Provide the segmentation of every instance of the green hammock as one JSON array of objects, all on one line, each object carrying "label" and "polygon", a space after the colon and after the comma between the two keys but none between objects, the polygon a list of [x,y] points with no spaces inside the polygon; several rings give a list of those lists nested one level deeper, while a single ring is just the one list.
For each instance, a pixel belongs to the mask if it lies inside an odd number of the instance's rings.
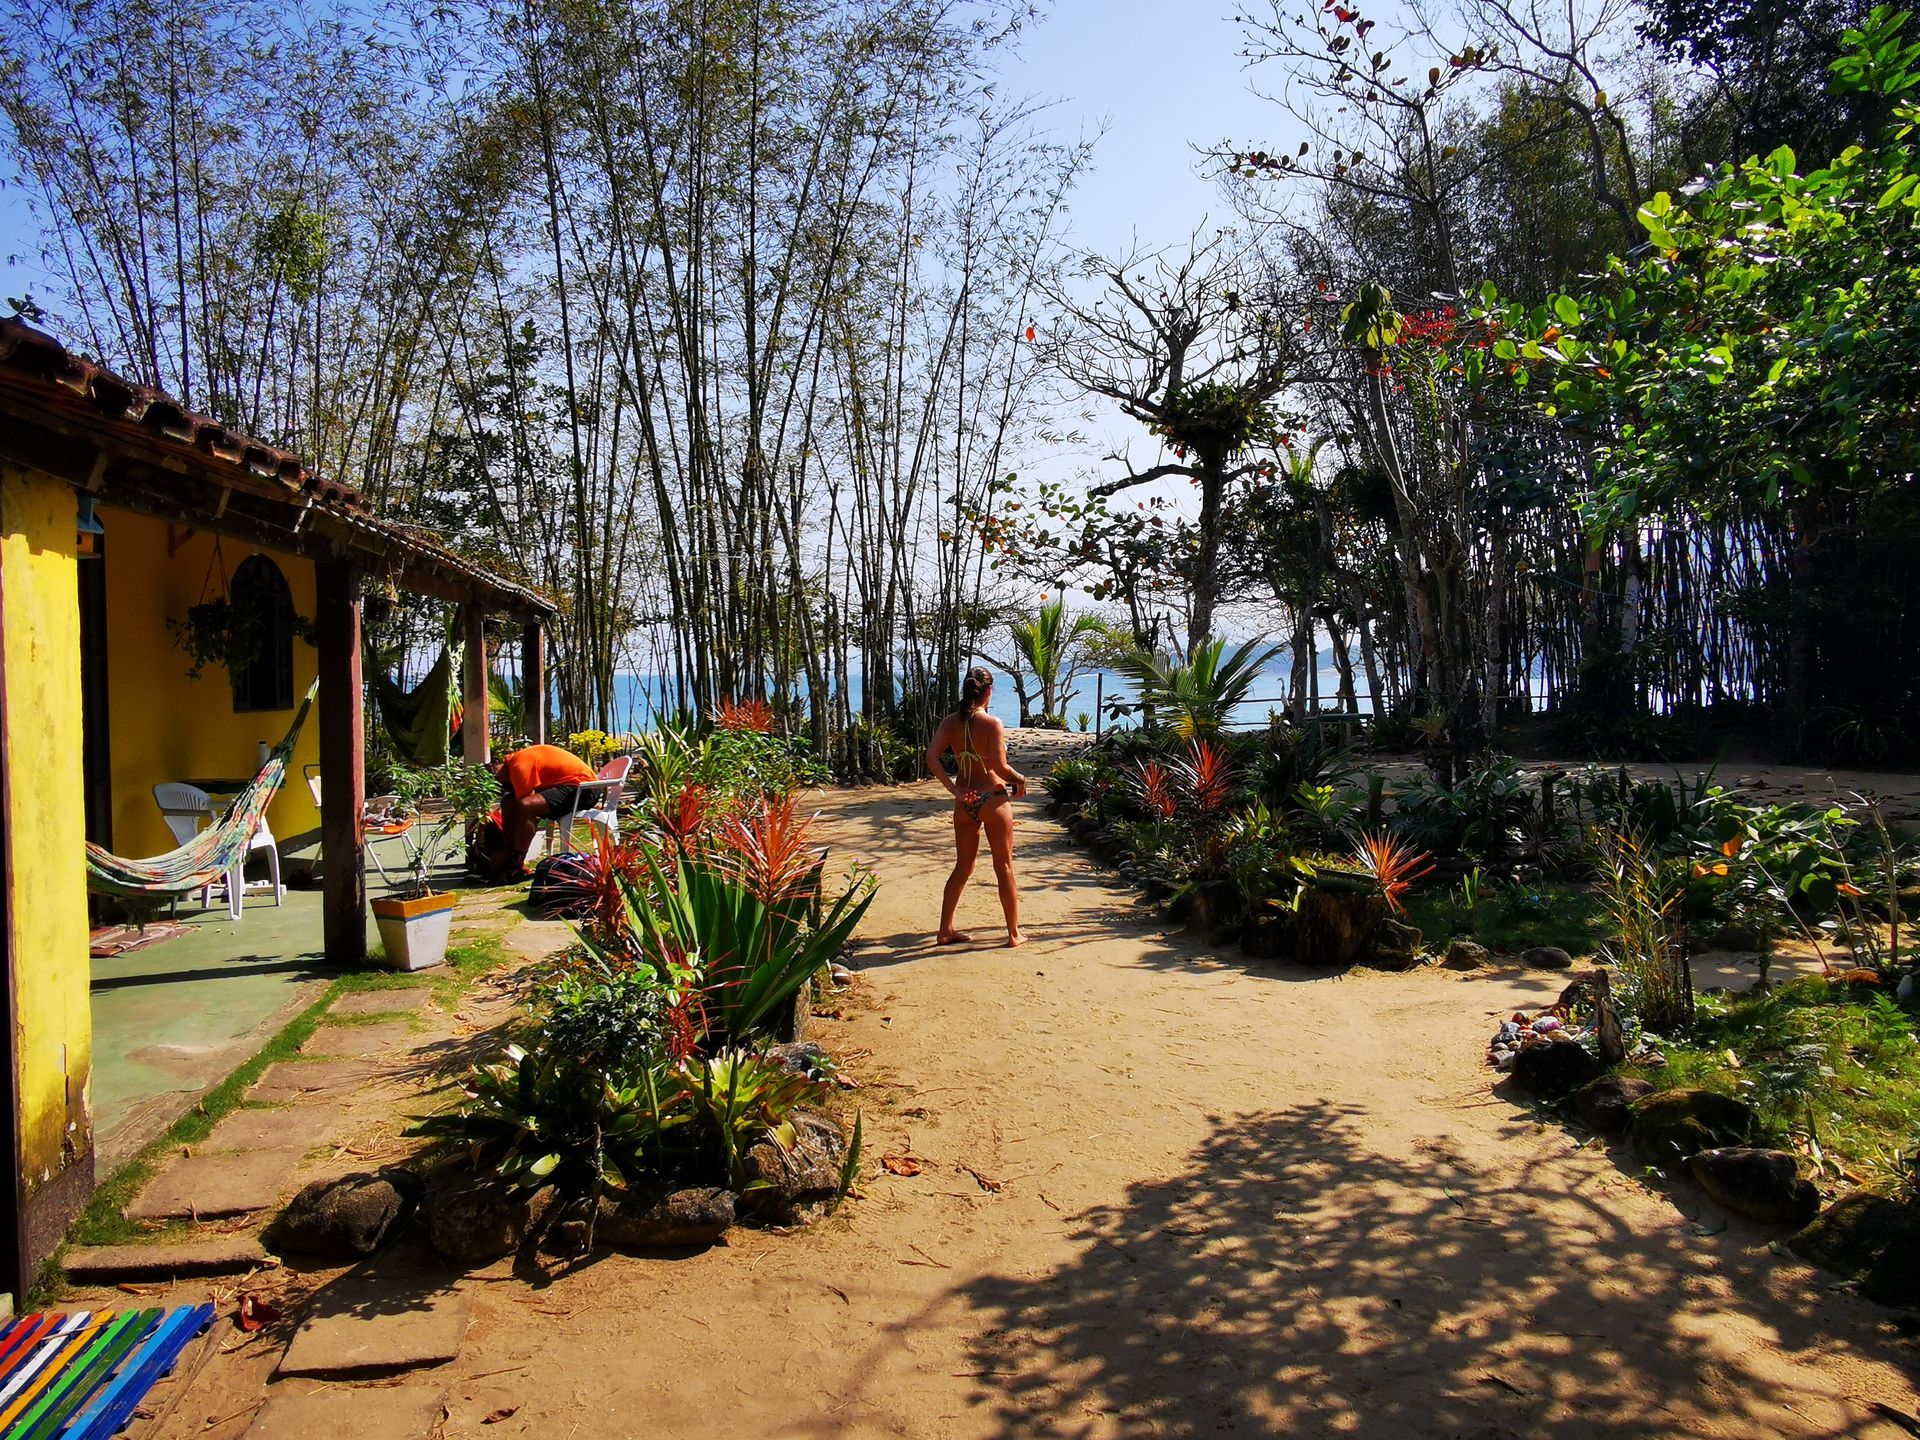
[{"label": "green hammock", "polygon": [[402,757],[414,765],[432,768],[448,763],[450,735],[460,713],[459,689],[464,647],[450,640],[443,648],[438,660],[410,693],[382,673],[374,672],[369,683],[385,730]]},{"label": "green hammock", "polygon": [[250,839],[284,779],[292,752],[311,708],[318,685],[317,679],[307,692],[285,737],[270,753],[266,764],[236,799],[228,816],[173,851],[145,859],[128,859],[116,856],[91,842],[86,847],[88,889],[95,893],[132,898],[178,898],[198,891],[243,861]]}]

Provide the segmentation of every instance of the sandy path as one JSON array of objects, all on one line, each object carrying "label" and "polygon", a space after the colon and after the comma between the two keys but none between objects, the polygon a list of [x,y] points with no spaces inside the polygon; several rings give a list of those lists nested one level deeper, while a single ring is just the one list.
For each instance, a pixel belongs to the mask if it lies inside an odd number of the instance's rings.
[{"label": "sandy path", "polygon": [[[1551,979],[1420,974],[1319,977],[1226,962],[1141,924],[1051,824],[1029,809],[1020,835],[1032,946],[936,951],[927,943],[944,869],[948,806],[926,785],[823,795],[836,857],[870,864],[883,882],[860,947],[862,974],[838,1019],[816,1019],[816,1032],[862,1084],[868,1172],[861,1198],[824,1223],[791,1236],[736,1229],[729,1245],[676,1260],[605,1255],[539,1288],[503,1264],[467,1277],[402,1263],[384,1309],[408,1309],[454,1287],[474,1295],[474,1323],[457,1362],[406,1379],[446,1390],[448,1437],[925,1437],[929,1440],[1296,1435],[1390,1437],[1902,1436],[1866,1408],[1876,1398],[1913,1414],[1920,1350],[1879,1311],[1767,1248],[1772,1236],[1714,1213],[1689,1191],[1671,1201],[1631,1179],[1632,1167],[1491,1095],[1479,1058],[1492,1015],[1554,993]],[[163,1433],[226,1440],[244,1430],[279,1348],[232,1335]],[[961,915],[989,934],[996,907],[984,867]],[[917,1177],[876,1173],[883,1153],[923,1157]]]},{"label": "sandy path", "polygon": [[[917,1178],[869,1177],[859,1204],[797,1236],[737,1232],[732,1245],[677,1261],[606,1257],[539,1291],[496,1271],[476,1278],[476,1324],[450,1382],[447,1435],[1071,1437],[1224,1435],[1899,1436],[1860,1403],[1875,1397],[1912,1412],[1914,1351],[1876,1311],[1767,1250],[1769,1236],[1647,1192],[1610,1158],[1490,1096],[1477,1058],[1490,1015],[1553,988],[1537,978],[1465,979],[1446,973],[1305,978],[1223,963],[1139,925],[1048,822],[1030,817],[1021,831],[1034,946],[935,952],[926,943],[942,871],[945,810],[925,785],[825,796],[831,840],[883,879],[861,948],[864,974],[843,1020],[816,1023],[863,1085],[869,1160],[909,1150],[929,1163]],[[993,894],[983,874],[962,916],[990,921]]]}]

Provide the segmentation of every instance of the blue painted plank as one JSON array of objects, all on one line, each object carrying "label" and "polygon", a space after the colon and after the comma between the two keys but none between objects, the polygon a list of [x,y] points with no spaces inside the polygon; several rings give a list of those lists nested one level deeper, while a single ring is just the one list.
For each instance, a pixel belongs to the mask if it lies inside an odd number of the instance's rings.
[{"label": "blue painted plank", "polygon": [[172,1311],[149,1336],[136,1356],[129,1359],[118,1377],[97,1395],[85,1411],[71,1422],[65,1440],[106,1440],[122,1428],[153,1385],[171,1371],[185,1345],[211,1325],[215,1313],[210,1303]]}]

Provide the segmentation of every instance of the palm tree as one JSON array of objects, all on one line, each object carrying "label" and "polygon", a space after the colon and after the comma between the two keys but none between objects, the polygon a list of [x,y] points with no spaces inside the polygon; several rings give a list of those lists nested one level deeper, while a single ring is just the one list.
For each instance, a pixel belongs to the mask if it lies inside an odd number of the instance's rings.
[{"label": "palm tree", "polygon": [[1101,623],[1094,615],[1082,614],[1068,620],[1063,597],[1044,603],[1032,620],[1010,622],[1009,630],[1018,653],[1033,673],[1040,687],[1043,717],[1059,718],[1064,704],[1063,690],[1073,677],[1075,644],[1082,636],[1101,631]]},{"label": "palm tree", "polygon": [[528,734],[525,698],[520,684],[496,673],[489,673],[487,706],[489,714],[489,729],[496,735],[524,741]]},{"label": "palm tree", "polygon": [[1265,643],[1265,637],[1255,637],[1228,655],[1226,642],[1219,638],[1199,644],[1187,664],[1166,663],[1140,651],[1121,659],[1118,668],[1139,684],[1143,704],[1165,713],[1177,735],[1186,740],[1220,733],[1237,705],[1244,701],[1263,667],[1279,652],[1276,646],[1256,654]]}]

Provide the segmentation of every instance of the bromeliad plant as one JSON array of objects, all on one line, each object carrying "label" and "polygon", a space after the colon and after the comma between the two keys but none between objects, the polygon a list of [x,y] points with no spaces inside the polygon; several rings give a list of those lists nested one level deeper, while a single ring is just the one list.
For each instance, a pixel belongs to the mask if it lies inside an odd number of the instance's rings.
[{"label": "bromeliad plant", "polygon": [[585,886],[581,940],[537,985],[533,1034],[468,1076],[462,1105],[419,1122],[414,1131],[463,1151],[472,1167],[523,1188],[555,1187],[565,1200],[597,1200],[608,1187],[669,1179],[744,1186],[747,1152],[764,1138],[788,1148],[794,1143],[793,1111],[823,1099],[827,1083],[819,1076],[791,1074],[764,1053],[795,997],[845,944],[872,900],[872,882],[859,878],[830,900],[823,898],[824,851],[810,843],[810,823],[789,798],[762,798],[714,820],[680,807],[676,825],[600,845],[595,877]]}]

